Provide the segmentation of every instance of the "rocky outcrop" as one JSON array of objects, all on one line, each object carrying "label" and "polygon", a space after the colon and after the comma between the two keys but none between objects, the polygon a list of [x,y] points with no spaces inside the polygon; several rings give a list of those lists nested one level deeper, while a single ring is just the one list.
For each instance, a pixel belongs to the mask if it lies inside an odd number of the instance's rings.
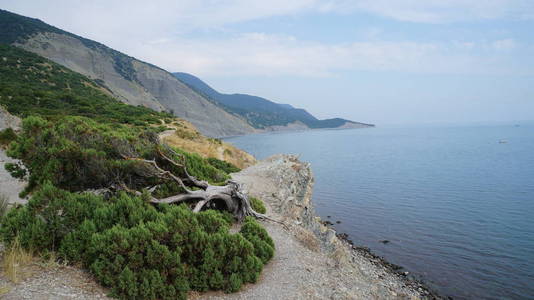
[{"label": "rocky outcrop", "polygon": [[0,106],[0,130],[6,129],[7,128],[11,128],[15,130],[19,129],[21,125],[21,119],[17,117],[10,114],[4,108]]},{"label": "rocky outcrop", "polygon": [[[12,177],[5,169],[5,164],[15,162],[15,160],[11,159],[6,155],[5,150],[0,147],[0,194],[7,197],[10,203],[23,203],[26,201],[18,197],[18,195],[24,187],[25,183]],[[16,130],[20,129],[21,124],[21,120],[17,117],[10,114],[0,106],[0,130],[10,127]]]},{"label": "rocky outcrop", "polygon": [[24,49],[38,54],[77,72],[94,79],[118,99],[128,104],[145,106],[160,111],[172,111],[176,116],[189,120],[202,134],[213,137],[219,137],[245,134],[255,132],[253,128],[245,121],[239,117],[231,114],[208,100],[181,82],[171,74],[155,66],[135,59],[98,43],[66,33],[64,34],[53,32],[40,32],[23,41],[18,41],[15,45]]},{"label": "rocky outcrop", "polygon": [[295,121],[284,126],[280,125],[276,125],[265,127],[265,128],[260,131],[262,132],[283,131],[294,131],[309,130],[310,128],[303,123],[299,121]]},{"label": "rocky outcrop", "polygon": [[360,128],[365,128],[372,127],[376,126],[373,124],[369,124],[357,122],[347,121],[342,125],[334,129],[345,129]]},{"label": "rocky outcrop", "polygon": [[[208,299],[239,299],[251,296],[264,299],[286,298],[297,299],[428,299],[439,298],[417,282],[406,278],[404,274],[396,271],[394,266],[361,247],[355,247],[333,229],[325,225],[315,213],[312,201],[312,194],[314,178],[309,164],[299,161],[296,155],[275,155],[233,175],[233,179],[243,184],[244,189],[251,195],[262,199],[268,208],[267,215],[283,222],[285,230],[280,230],[281,226],[274,224],[265,224],[277,247],[273,264],[276,264],[273,277],[266,275],[267,279],[237,297],[217,296]],[[260,285],[284,286],[283,290],[272,288],[267,295],[258,292],[265,288]],[[293,244],[294,239],[298,241],[298,245]],[[285,272],[290,272],[290,276],[285,276]],[[295,281],[304,283],[299,285]]]},{"label": "rocky outcrop", "polygon": [[308,231],[312,234],[316,241],[315,243],[312,242],[309,246],[329,252],[344,248],[341,242],[336,236],[336,232],[321,223],[320,218],[316,215],[312,201],[312,195],[314,180],[310,164],[299,161],[297,156],[293,155],[275,155],[252,166],[233,176],[237,181],[243,183],[246,189],[252,194],[262,199],[269,204],[273,212],[281,216],[283,222],[290,224],[296,225]]}]

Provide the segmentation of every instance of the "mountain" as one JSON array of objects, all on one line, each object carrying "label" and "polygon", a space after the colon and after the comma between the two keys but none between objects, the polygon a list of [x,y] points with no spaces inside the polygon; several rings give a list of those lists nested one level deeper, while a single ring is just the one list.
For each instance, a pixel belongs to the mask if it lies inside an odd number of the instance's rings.
[{"label": "mountain", "polygon": [[208,136],[217,137],[250,133],[256,130],[241,117],[231,113],[201,95],[161,68],[141,61],[94,41],[84,38],[49,25],[39,20],[18,15],[4,10],[0,10],[0,43],[13,45],[35,53],[88,77],[110,92],[113,97],[128,104],[139,105],[161,111],[168,111],[191,122],[200,132]]},{"label": "mountain", "polygon": [[12,46],[0,44],[0,105],[13,115],[23,118],[32,115],[41,116],[56,120],[66,115],[89,117],[101,122],[112,123],[122,123],[141,126],[161,123],[161,120],[172,118],[171,114],[164,112],[158,112],[146,107],[128,105],[113,98],[111,92],[103,87],[97,82],[85,76],[31,52]]},{"label": "mountain", "polygon": [[40,20],[23,16],[0,9],[0,44],[12,45],[37,54],[78,73],[85,75],[102,89],[108,92],[111,97],[128,104],[150,108],[159,111],[166,111],[191,122],[202,134],[212,137],[220,137],[245,134],[267,130],[365,127],[370,125],[337,118],[324,120],[319,120],[305,110],[295,108],[287,104],[279,104],[260,97],[242,94],[221,94],[194,76],[184,73],[172,74],[154,65],[138,60],[95,41],[84,38],[47,24]]},{"label": "mountain", "polygon": [[305,110],[296,108],[288,104],[279,104],[261,97],[244,94],[221,94],[197,77],[187,73],[177,72],[172,74],[192,88],[204,96],[217,102],[229,112],[240,115],[244,118],[254,127],[258,129],[279,129],[284,126],[289,126],[299,124],[303,127],[314,128],[332,128],[367,127],[371,125],[338,118],[319,120]]}]

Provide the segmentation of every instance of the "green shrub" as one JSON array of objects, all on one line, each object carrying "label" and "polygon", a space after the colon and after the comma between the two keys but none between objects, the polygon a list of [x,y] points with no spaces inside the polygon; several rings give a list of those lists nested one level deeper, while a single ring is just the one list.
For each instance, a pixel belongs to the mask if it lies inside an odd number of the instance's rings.
[{"label": "green shrub", "polygon": [[13,46],[0,44],[0,55],[4,60],[0,65],[0,103],[12,114],[22,117],[37,115],[53,120],[59,119],[66,115],[83,116],[107,123],[120,123],[141,126],[160,123],[160,119],[172,117],[167,113],[159,112],[140,106],[127,105],[111,97],[101,86],[102,82],[96,82],[85,76],[75,72],[38,55]]},{"label": "green shrub", "polygon": [[9,208],[9,199],[5,194],[1,193],[0,194],[0,218],[3,216],[8,212]]},{"label": "green shrub", "polygon": [[264,214],[266,213],[266,209],[264,204],[263,201],[257,198],[253,197],[249,197],[249,200],[252,207],[256,212]]},{"label": "green shrub", "polygon": [[8,245],[18,237],[23,247],[40,253],[54,251],[64,260],[86,266],[101,284],[111,289],[113,295],[122,299],[185,299],[189,290],[203,291],[210,290],[238,291],[243,284],[256,282],[264,264],[273,256],[274,244],[265,230],[253,218],[246,218],[240,233],[230,234],[229,229],[233,221],[230,215],[211,210],[195,213],[185,206],[161,205],[155,208],[140,197],[133,197],[123,193],[105,200],[101,197],[86,193],[74,193],[59,189],[47,182],[31,198],[28,205],[12,209],[1,222],[0,235]]},{"label": "green shrub", "polygon": [[251,217],[246,217],[243,225],[241,228],[240,232],[246,239],[252,243],[254,247],[255,255],[264,263],[268,262],[272,258],[274,254],[274,243],[272,239],[264,228]]},{"label": "green shrub", "polygon": [[238,168],[232,164],[228,162],[224,161],[214,158],[208,158],[207,161],[210,165],[229,174],[241,171],[242,170]]},{"label": "green shrub", "polygon": [[9,145],[9,143],[15,140],[17,136],[15,132],[14,132],[12,128],[7,128],[3,130],[0,130],[0,146],[4,146]]},{"label": "green shrub", "polygon": [[211,164],[208,159],[203,158],[199,155],[195,153],[190,153],[183,151],[179,149],[175,149],[177,153],[182,154],[185,158],[185,163],[187,167],[188,172],[193,176],[199,179],[208,181],[213,184],[222,183],[231,178],[224,169],[219,169],[218,167]]},{"label": "green shrub", "polygon": [[[16,140],[11,143],[7,155],[21,160],[29,171],[28,185],[22,195],[24,196],[46,181],[51,181],[55,186],[72,191],[106,187],[111,183],[129,182],[132,188],[140,188],[160,183],[164,183],[155,178],[148,178],[141,174],[144,168],[143,163],[137,161],[124,159],[124,153],[131,156],[154,159],[159,149],[159,145],[153,142],[156,138],[155,133],[137,128],[124,125],[99,123],[88,118],[68,116],[54,122],[46,120],[40,117],[32,116],[23,120],[23,130]],[[221,183],[229,179],[228,174],[223,170],[217,168],[198,155],[177,150],[185,159],[185,163],[191,175],[214,184]],[[5,166],[14,177],[20,178],[26,175],[26,171],[19,165],[10,164]],[[177,190],[176,186],[168,185],[161,188],[160,194],[168,194]]]}]

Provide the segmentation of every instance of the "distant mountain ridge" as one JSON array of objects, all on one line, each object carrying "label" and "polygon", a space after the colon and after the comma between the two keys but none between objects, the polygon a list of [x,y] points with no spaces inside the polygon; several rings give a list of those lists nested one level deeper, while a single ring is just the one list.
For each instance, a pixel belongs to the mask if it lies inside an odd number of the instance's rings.
[{"label": "distant mountain ridge", "polygon": [[280,104],[261,97],[244,94],[224,94],[217,91],[197,77],[191,74],[180,72],[176,72],[172,74],[196,91],[217,102],[228,111],[239,115],[243,117],[254,127],[260,129],[269,128],[275,126],[285,126],[295,123],[301,123],[310,128],[326,128],[353,127],[361,127],[374,126],[371,124],[366,124],[338,118],[319,120],[305,110],[296,108],[288,104]]},{"label": "distant mountain ridge", "polygon": [[47,24],[40,20],[23,16],[0,9],[0,43],[15,46],[34,53],[51,60],[75,72],[85,75],[109,93],[114,98],[130,105],[147,107],[159,111],[166,111],[191,122],[202,134],[212,137],[220,137],[246,134],[268,130],[283,130],[317,128],[337,128],[366,127],[371,125],[340,119],[319,120],[303,109],[297,109],[287,104],[278,104],[260,97],[241,94],[228,95],[219,93],[197,78],[186,73],[176,76],[156,66],[136,59],[95,41],[84,38]]}]

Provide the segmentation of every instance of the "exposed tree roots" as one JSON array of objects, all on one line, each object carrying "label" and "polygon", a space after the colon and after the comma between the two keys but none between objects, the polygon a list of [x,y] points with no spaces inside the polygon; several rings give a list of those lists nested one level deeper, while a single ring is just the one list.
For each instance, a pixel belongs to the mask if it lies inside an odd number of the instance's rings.
[{"label": "exposed tree roots", "polygon": [[[181,188],[182,192],[165,198],[159,199],[151,195],[158,186],[147,187],[143,187],[148,191],[150,202],[154,204],[178,204],[185,203],[189,205],[195,213],[209,208],[229,211],[238,221],[242,221],[245,217],[250,216],[255,218],[268,220],[285,225],[281,222],[273,219],[263,214],[256,212],[252,207],[248,197],[243,193],[241,184],[229,179],[224,186],[210,185],[207,181],[199,180],[189,174],[187,170],[184,156],[176,152],[168,146],[157,141],[159,145],[158,157],[151,160],[144,159],[139,157],[132,156],[133,152],[129,151],[122,155],[124,159],[136,161],[142,165],[139,169],[139,173],[147,177],[155,177],[164,182],[173,181]],[[135,194],[142,195],[140,191],[129,188],[126,184],[122,183],[114,189],[120,189]],[[182,162],[177,162],[173,157],[177,157]]]}]

